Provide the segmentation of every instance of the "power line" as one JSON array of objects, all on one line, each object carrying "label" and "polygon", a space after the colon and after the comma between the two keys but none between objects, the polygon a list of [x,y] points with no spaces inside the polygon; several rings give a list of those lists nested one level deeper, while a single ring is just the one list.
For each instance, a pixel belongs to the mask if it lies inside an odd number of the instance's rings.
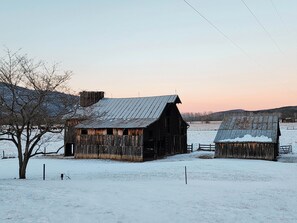
[{"label": "power line", "polygon": [[185,0],[183,1],[189,6],[201,17],[210,25],[223,36],[228,40],[237,48],[250,59],[256,63],[258,65],[259,65],[257,61],[252,58],[245,50],[228,36],[213,23],[208,19],[199,11],[192,5],[187,1]]},{"label": "power line", "polygon": [[286,24],[285,23],[275,4],[273,1],[274,0],[270,0],[271,4],[280,20],[282,24],[285,28],[288,33],[289,33],[289,31]]},{"label": "power line", "polygon": [[279,18],[280,18],[281,22],[283,22],[282,16],[280,14],[277,8],[276,7],[275,2],[274,4],[273,0],[270,0],[271,4],[273,7],[275,11]]},{"label": "power line", "polygon": [[246,3],[244,0],[241,0],[241,1],[252,15],[257,22],[264,31],[268,36],[269,37],[276,47],[280,52],[280,53],[284,54],[277,42],[274,40],[272,36],[265,27],[260,21],[250,8]]}]

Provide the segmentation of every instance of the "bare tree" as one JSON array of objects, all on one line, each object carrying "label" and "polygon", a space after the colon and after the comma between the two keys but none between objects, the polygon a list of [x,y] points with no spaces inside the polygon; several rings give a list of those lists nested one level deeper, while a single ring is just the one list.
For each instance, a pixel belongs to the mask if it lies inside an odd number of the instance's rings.
[{"label": "bare tree", "polygon": [[0,140],[11,141],[17,150],[19,163],[19,179],[26,179],[26,170],[29,159],[39,154],[45,153],[41,148],[42,143],[46,141],[47,133],[52,132],[57,133],[62,131],[62,128],[56,128],[57,125],[63,123],[62,119],[64,115],[68,114],[73,106],[76,102],[75,97],[63,93],[68,92],[67,83],[71,76],[71,72],[68,71],[64,72],[59,71],[57,65],[49,66],[40,61],[36,62],[25,55],[21,55],[20,52],[13,52],[6,50],[4,58],[0,58]]}]

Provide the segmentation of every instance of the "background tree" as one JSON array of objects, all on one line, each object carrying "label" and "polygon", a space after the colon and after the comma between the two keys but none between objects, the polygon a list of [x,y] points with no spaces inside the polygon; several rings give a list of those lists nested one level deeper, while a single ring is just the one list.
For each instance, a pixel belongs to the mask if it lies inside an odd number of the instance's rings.
[{"label": "background tree", "polygon": [[52,132],[58,133],[64,130],[61,128],[56,128],[57,125],[63,123],[62,117],[69,113],[71,109],[77,101],[76,97],[64,93],[68,92],[67,83],[71,76],[71,72],[68,71],[62,72],[58,70],[56,65],[50,66],[41,61],[36,62],[26,55],[22,55],[18,52],[13,52],[6,50],[4,58],[0,58],[0,140],[4,140],[12,142],[17,149],[19,165],[19,179],[26,179],[26,169],[30,158],[40,154],[46,153],[40,149],[45,137],[47,133]]}]

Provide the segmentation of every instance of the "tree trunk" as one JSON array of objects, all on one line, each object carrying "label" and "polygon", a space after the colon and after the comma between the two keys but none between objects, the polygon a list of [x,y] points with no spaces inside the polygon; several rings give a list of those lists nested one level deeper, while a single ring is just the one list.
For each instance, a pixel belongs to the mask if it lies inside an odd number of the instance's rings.
[{"label": "tree trunk", "polygon": [[19,166],[19,179],[26,179],[26,171],[28,160],[29,159],[23,159],[25,160],[21,163],[23,164]]}]

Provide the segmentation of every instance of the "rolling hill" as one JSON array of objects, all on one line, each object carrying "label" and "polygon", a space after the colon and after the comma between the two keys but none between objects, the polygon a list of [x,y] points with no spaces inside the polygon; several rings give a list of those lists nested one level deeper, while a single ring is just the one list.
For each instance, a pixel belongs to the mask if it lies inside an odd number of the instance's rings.
[{"label": "rolling hill", "polygon": [[249,110],[237,109],[230,110],[211,113],[206,114],[196,113],[186,113],[182,114],[185,120],[188,121],[220,121],[224,119],[224,117],[232,115],[237,115],[251,113],[262,113],[275,114],[279,116],[283,121],[294,122],[297,118],[297,106],[286,106],[284,107],[267,109],[250,111]]}]

